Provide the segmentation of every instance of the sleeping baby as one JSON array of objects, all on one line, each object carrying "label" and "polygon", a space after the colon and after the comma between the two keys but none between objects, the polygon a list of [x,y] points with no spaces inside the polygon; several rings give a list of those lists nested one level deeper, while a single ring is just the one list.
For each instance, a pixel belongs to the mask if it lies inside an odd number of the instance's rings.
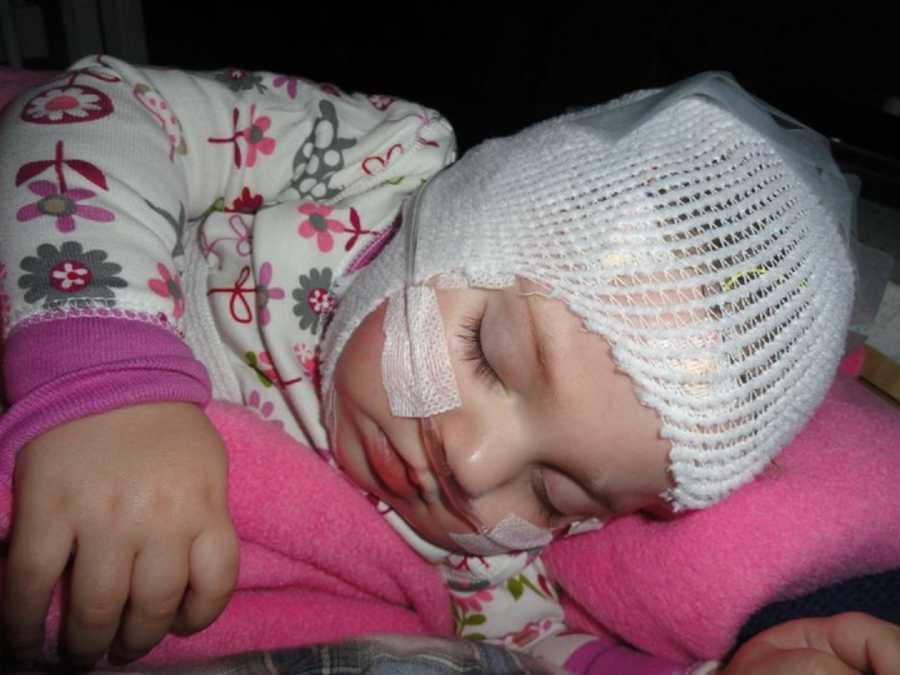
[{"label": "sleeping baby", "polygon": [[[246,405],[316,451],[364,492],[411,546],[442,569],[458,618],[480,592],[485,616],[478,622],[459,621],[459,634],[522,649],[578,672],[612,668],[625,656],[590,636],[571,634],[539,554],[544,545],[638,510],[658,519],[713,505],[760,473],[806,423],[826,392],[841,356],[854,296],[854,270],[847,241],[852,199],[822,137],[748,95],[727,75],[710,72],[661,90],[639,92],[479,145],[457,162],[449,124],[432,110],[392,97],[359,95],[292,77],[235,70],[207,73],[134,67],[110,57],[92,57],[7,108],[2,121],[0,174],[6,395],[11,406],[0,422],[0,472],[15,486],[16,508],[3,601],[4,635],[19,659],[36,659],[51,590],[71,563],[66,642],[71,661],[89,665],[107,652],[124,660],[141,657],[171,630],[190,633],[210,624],[225,606],[237,575],[237,544],[226,506],[226,453],[202,407],[213,397]],[[675,666],[647,654],[641,672],[676,672]]]}]

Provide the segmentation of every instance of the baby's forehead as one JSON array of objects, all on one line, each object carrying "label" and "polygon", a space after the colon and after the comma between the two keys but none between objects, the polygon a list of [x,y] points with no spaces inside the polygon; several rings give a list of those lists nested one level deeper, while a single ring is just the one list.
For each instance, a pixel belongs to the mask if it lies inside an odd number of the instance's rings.
[{"label": "baby's forehead", "polygon": [[[594,299],[612,308],[619,306],[624,311],[634,307],[638,310],[635,314],[624,318],[626,323],[647,328],[671,328],[675,326],[689,326],[710,318],[719,318],[718,314],[709,312],[703,305],[710,296],[722,289],[718,278],[710,279],[701,271],[689,265],[663,272],[645,273],[635,271],[615,275],[604,291],[597,290]],[[564,311],[577,317],[583,322],[585,331],[602,335],[601,331],[587,324],[587,312],[579,311],[579,307],[555,290],[552,284],[517,275],[514,285],[501,290],[511,296],[518,297],[534,308],[549,308],[543,311],[554,315]]]},{"label": "baby's forehead", "polygon": [[[486,330],[506,333],[510,339],[500,344],[513,344],[534,353],[536,362],[545,370],[557,370],[570,363],[602,368],[610,361],[608,340],[601,332],[590,329],[583,317],[573,310],[565,299],[555,294],[549,285],[519,276],[512,286],[487,291],[496,296],[497,319],[489,321],[484,325]],[[524,368],[531,362],[527,359],[518,365]]]}]

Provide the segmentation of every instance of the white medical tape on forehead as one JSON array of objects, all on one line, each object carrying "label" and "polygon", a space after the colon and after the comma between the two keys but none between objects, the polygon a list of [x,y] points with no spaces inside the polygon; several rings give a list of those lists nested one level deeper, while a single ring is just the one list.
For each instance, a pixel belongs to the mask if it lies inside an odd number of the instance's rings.
[{"label": "white medical tape on forehead", "polygon": [[426,286],[415,286],[392,295],[389,299],[383,325],[385,340],[382,358],[382,376],[392,415],[399,417],[428,417],[460,407],[462,403],[450,359],[443,324],[434,289]]},{"label": "white medical tape on forehead", "polygon": [[452,533],[448,534],[454,542],[469,553],[475,555],[494,555],[511,551],[530,550],[540,548],[550,543],[553,538],[553,531],[535,525],[514,514],[507,514],[499,523],[485,532],[478,534],[463,533],[463,534]]}]

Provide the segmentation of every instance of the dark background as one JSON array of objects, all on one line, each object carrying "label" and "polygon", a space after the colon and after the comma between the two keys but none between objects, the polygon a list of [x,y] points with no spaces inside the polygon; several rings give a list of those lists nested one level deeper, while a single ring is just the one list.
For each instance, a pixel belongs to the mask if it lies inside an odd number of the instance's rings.
[{"label": "dark background", "polygon": [[[824,132],[877,153],[900,159],[900,119],[880,111],[886,98],[900,95],[897,25],[885,7],[846,2],[831,10],[827,5],[783,2],[779,5],[709,2],[617,3],[615,11],[602,2],[543,2],[527,8],[525,3],[427,1],[366,3],[250,2],[167,2],[144,0],[143,11],[149,63],[195,69],[214,69],[228,66],[278,71],[334,83],[346,89],[411,98],[441,110],[455,125],[464,148],[485,137],[512,132],[525,124],[576,106],[597,103],[633,89],[668,84],[705,69],[729,70],[747,89]],[[47,67],[64,67],[66,58],[57,38],[55,53]]]},{"label": "dark background", "polygon": [[613,11],[603,2],[542,2],[526,9],[526,3],[424,1],[417,3],[194,2],[190,3],[144,2],[149,58],[155,64],[199,68],[231,66],[288,72],[368,93],[387,93],[420,101],[441,111],[456,125],[463,148],[488,136],[507,133],[572,106],[598,103],[635,88],[666,85],[704,69],[730,70],[747,89],[831,136],[900,159],[900,119],[880,112],[886,97],[900,95],[897,23],[884,10],[861,13],[859,3],[845,3],[833,10],[820,2],[815,10],[784,1],[774,13],[758,3],[687,2],[669,3],[635,3]]}]

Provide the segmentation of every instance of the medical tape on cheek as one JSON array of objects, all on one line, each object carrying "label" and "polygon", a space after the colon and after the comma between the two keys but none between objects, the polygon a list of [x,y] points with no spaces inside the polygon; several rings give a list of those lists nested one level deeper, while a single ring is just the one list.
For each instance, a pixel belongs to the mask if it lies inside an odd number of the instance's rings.
[{"label": "medical tape on cheek", "polygon": [[382,377],[392,415],[399,417],[428,417],[460,407],[462,403],[450,359],[443,323],[434,289],[427,286],[414,286],[390,296],[383,324],[385,339],[382,357]]},{"label": "medical tape on cheek", "polygon": [[530,550],[540,548],[550,543],[553,539],[553,531],[537,526],[514,514],[507,514],[499,523],[486,531],[478,534],[465,533],[461,534],[453,533],[448,534],[454,542],[469,553],[475,555],[494,555],[511,551]]}]

